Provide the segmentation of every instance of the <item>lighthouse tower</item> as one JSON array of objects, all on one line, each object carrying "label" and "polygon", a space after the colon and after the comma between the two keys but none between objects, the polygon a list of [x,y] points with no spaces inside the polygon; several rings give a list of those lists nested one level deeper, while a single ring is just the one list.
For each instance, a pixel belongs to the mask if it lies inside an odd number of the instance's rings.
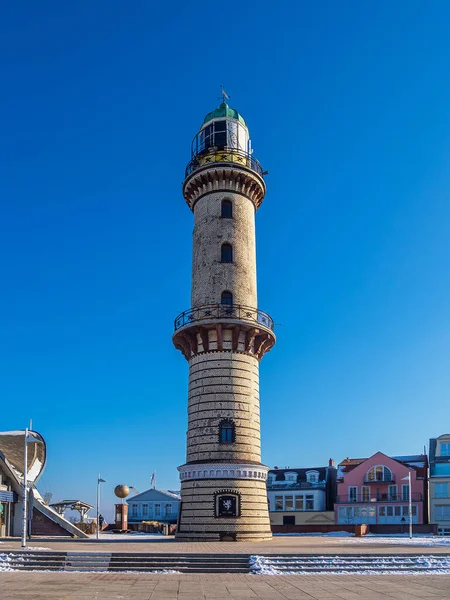
[{"label": "lighthouse tower", "polygon": [[257,295],[255,233],[255,214],[265,195],[264,172],[252,153],[248,129],[243,116],[223,102],[218,108],[206,116],[198,134],[194,137],[183,186],[184,197],[194,216],[191,307],[175,319],[174,345],[182,352],[189,364],[188,421],[186,463],[179,467],[182,500],[177,539],[191,541],[198,540],[233,541],[271,539],[266,484],[268,468],[261,463],[259,382],[259,362],[275,343],[272,318],[258,308]]}]

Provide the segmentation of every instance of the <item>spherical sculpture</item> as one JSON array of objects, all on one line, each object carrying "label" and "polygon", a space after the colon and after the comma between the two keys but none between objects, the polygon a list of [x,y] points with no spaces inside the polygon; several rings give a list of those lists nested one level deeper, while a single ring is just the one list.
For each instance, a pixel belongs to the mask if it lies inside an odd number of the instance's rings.
[{"label": "spherical sculpture", "polygon": [[128,496],[130,492],[129,488],[128,486],[124,484],[120,484],[115,487],[114,492],[117,497],[122,499]]}]

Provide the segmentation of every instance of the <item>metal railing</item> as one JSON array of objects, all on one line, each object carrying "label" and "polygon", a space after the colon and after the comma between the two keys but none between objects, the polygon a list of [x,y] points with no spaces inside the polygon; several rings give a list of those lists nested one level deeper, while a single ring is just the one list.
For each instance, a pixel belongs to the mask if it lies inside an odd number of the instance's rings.
[{"label": "metal railing", "polygon": [[228,319],[239,320],[260,325],[272,330],[274,329],[274,323],[272,318],[266,313],[258,309],[235,304],[231,305],[220,304],[211,304],[193,308],[183,312],[176,317],[174,323],[174,327],[175,331],[186,325],[198,322],[219,319]]},{"label": "metal railing", "polygon": [[185,175],[186,177],[199,168],[219,162],[220,163],[234,163],[248,168],[254,171],[262,177],[264,173],[260,163],[250,154],[238,148],[230,148],[226,147],[220,149],[216,147],[212,147],[202,151],[194,156],[187,165]]},{"label": "metal railing", "polygon": [[[338,495],[336,498],[336,503],[359,503],[392,502],[409,503],[409,496],[404,497],[400,494],[379,493],[381,494],[371,494],[367,495],[363,494],[349,495]],[[422,502],[423,498],[422,494],[413,494],[411,500],[413,502]]]},{"label": "metal railing", "polygon": [[364,482],[365,485],[380,484],[391,484],[395,483],[395,477],[393,474],[390,479],[386,478],[382,479],[375,478],[371,479],[365,479]]}]

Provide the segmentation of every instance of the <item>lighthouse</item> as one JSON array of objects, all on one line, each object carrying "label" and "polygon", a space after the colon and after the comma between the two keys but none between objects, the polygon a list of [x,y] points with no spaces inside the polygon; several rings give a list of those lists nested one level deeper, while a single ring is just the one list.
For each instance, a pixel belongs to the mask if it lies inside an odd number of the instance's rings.
[{"label": "lighthouse", "polygon": [[176,538],[188,541],[237,541],[266,540],[271,538],[266,485],[268,467],[261,463],[259,363],[275,342],[273,319],[258,307],[257,294],[255,216],[264,198],[266,189],[263,169],[254,156],[245,118],[227,105],[225,101],[206,116],[200,129],[192,141],[190,161],[187,165],[183,185],[183,195],[194,216],[191,307],[175,318],[173,342],[189,363],[187,451],[185,464],[179,467],[182,501]]}]

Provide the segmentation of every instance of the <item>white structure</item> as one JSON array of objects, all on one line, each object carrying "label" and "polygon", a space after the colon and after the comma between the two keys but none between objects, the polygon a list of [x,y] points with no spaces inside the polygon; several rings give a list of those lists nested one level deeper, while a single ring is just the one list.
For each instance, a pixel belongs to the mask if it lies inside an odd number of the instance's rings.
[{"label": "white structure", "polygon": [[18,536],[22,533],[23,521],[23,508],[24,488],[26,483],[28,503],[26,530],[26,537],[32,534],[41,535],[61,536],[70,535],[84,538],[89,537],[50,507],[46,505],[35,486],[41,477],[46,464],[47,450],[44,438],[37,432],[28,430],[28,436],[36,440],[36,443],[28,444],[26,481],[24,476],[25,470],[25,438],[26,432],[22,430],[0,432],[0,536]]},{"label": "white structure", "polygon": [[181,498],[179,494],[167,491],[159,490],[152,488],[126,500],[129,506],[128,515],[128,521],[130,524],[145,521],[156,521],[168,523],[177,523],[180,506]]}]

